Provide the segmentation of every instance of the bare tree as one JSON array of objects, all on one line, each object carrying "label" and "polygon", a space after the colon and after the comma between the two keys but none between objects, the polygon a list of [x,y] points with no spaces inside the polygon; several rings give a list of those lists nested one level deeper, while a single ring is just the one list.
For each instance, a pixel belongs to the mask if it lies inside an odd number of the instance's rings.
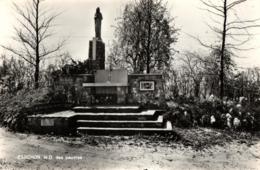
[{"label": "bare tree", "polygon": [[26,62],[34,67],[34,88],[38,88],[39,86],[40,62],[47,57],[55,53],[60,50],[64,43],[64,41],[60,42],[57,46],[53,47],[47,47],[46,43],[45,41],[53,35],[50,31],[50,28],[53,27],[53,22],[59,14],[51,14],[50,11],[42,6],[44,0],[30,0],[23,10],[18,4],[14,4],[15,10],[17,11],[18,17],[17,19],[19,23],[19,27],[14,27],[16,34],[14,40],[18,42],[21,47],[17,49],[14,47],[0,45],[5,49],[25,60]]},{"label": "bare tree", "polygon": [[193,81],[194,89],[194,97],[199,97],[200,91],[200,86],[203,76],[203,63],[201,58],[200,55],[194,52],[186,52],[182,58],[181,59],[182,63],[183,61],[182,68],[186,77],[187,77]]},{"label": "bare tree", "polygon": [[219,73],[220,79],[220,96],[223,100],[224,93],[224,89],[225,61],[225,52],[227,49],[232,51],[237,50],[250,50],[250,48],[245,48],[244,46],[251,38],[252,34],[251,34],[249,29],[257,27],[260,27],[257,23],[258,19],[249,19],[241,20],[239,14],[236,10],[236,7],[248,1],[249,0],[222,0],[218,1],[206,0],[201,0],[202,3],[207,7],[202,9],[210,13],[214,17],[210,18],[213,21],[212,24],[207,24],[209,28],[217,34],[220,43],[215,46],[210,45],[205,43],[200,40],[199,41],[202,45],[206,47],[215,49],[220,47],[220,75]]}]

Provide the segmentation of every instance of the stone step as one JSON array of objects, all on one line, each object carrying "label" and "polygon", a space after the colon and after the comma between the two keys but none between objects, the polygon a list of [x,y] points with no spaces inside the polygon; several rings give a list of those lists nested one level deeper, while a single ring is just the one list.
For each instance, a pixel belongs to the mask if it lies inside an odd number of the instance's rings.
[{"label": "stone step", "polygon": [[96,127],[78,127],[77,130],[80,134],[97,135],[126,135],[143,134],[147,134],[145,135],[154,134],[162,134],[174,132],[172,130],[172,125],[170,121],[167,121],[166,123],[166,127],[162,128],[114,128]]},{"label": "stone step", "polygon": [[78,106],[73,108],[73,111],[78,112],[84,112],[101,113],[140,113],[142,111],[140,107],[138,106]]},{"label": "stone step", "polygon": [[132,127],[139,128],[158,128],[163,127],[163,116],[158,116],[158,119],[156,120],[135,120],[77,120],[76,123],[77,127],[104,127],[121,128],[134,128]]},{"label": "stone step", "polygon": [[120,121],[126,120],[130,121],[131,120],[137,120],[141,121],[148,120],[156,120],[158,117],[160,113],[155,110],[147,110],[149,111],[145,111],[138,113],[82,113],[76,113],[74,119],[77,120],[122,120]]}]

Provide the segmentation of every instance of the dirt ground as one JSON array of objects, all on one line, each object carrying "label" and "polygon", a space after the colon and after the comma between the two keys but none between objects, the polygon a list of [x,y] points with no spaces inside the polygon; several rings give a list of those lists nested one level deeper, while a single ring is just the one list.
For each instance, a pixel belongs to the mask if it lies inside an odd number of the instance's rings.
[{"label": "dirt ground", "polygon": [[[100,169],[105,170],[125,170],[123,169],[132,170],[154,170],[167,169],[171,170],[186,169],[239,169],[237,170],[247,169],[251,170],[260,169],[260,138],[243,137],[243,141],[234,139],[228,140],[228,136],[224,137],[223,133],[211,129],[179,130],[180,135],[184,136],[181,140],[175,141],[173,140],[159,139],[160,137],[153,136],[147,137],[138,136],[128,137],[86,137],[76,138],[45,136],[7,132],[4,128],[0,128],[0,169],[79,169],[96,170]],[[215,141],[224,141],[218,143]],[[207,146],[211,143],[214,143],[210,146]],[[214,139],[209,136],[214,136]]]}]

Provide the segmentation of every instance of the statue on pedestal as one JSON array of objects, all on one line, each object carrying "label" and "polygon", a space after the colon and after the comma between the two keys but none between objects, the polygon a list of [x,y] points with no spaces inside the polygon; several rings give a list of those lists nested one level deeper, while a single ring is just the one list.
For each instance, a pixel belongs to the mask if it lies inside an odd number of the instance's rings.
[{"label": "statue on pedestal", "polygon": [[94,20],[95,18],[95,37],[99,39],[101,39],[101,29],[102,19],[103,19],[102,15],[100,11],[100,10],[99,6],[96,10],[95,16]]},{"label": "statue on pedestal", "polygon": [[94,19],[95,23],[95,37],[93,37],[93,39],[89,41],[89,58],[91,67],[91,71],[95,72],[97,70],[104,70],[105,68],[105,45],[101,38],[101,28],[102,20],[103,18],[99,8],[100,7],[96,8],[96,11]]}]

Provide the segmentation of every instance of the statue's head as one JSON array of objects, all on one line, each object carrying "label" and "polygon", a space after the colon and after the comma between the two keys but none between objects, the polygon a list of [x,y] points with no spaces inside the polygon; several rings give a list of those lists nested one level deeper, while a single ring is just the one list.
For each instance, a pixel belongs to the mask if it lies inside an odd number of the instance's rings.
[{"label": "statue's head", "polygon": [[96,13],[100,13],[100,8],[98,7],[97,6]]}]

